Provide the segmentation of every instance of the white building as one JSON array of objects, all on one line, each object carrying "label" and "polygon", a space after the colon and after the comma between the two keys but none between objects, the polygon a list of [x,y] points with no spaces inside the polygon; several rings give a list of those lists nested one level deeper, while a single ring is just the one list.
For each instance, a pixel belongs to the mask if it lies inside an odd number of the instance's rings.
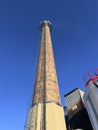
[{"label": "white building", "polygon": [[81,110],[84,105],[83,101],[84,102],[83,100],[84,92],[81,90],[77,88],[68,93],[64,96],[65,98],[66,103],[67,107],[68,115],[70,120],[74,115],[75,114],[76,114],[78,110],[79,112],[80,108]]},{"label": "white building", "polygon": [[90,120],[85,107],[83,98],[84,94],[84,91],[83,91],[78,88],[77,88],[73,90],[65,95],[64,95],[66,103],[68,115],[68,120],[70,128],[76,130],[92,130],[92,128]]},{"label": "white building", "polygon": [[88,114],[91,121],[92,126],[94,130],[98,130],[98,76],[96,75],[91,77],[91,76],[90,74],[90,78],[86,83],[86,91],[84,97],[84,101]]}]

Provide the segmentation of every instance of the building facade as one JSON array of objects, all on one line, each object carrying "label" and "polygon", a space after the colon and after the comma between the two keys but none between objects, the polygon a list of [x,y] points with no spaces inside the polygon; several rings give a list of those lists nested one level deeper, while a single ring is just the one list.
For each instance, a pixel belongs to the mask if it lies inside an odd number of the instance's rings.
[{"label": "building facade", "polygon": [[66,130],[66,126],[64,118],[64,113],[63,108],[61,105],[61,103],[59,91],[58,82],[57,78],[55,65],[53,52],[51,36],[50,32],[51,28],[51,24],[50,22],[45,20],[45,21],[42,22],[40,26],[41,33],[40,46],[38,62],[37,67],[36,78],[35,82],[34,91],[32,102],[32,105],[29,111],[28,122],[26,128],[26,130]]},{"label": "building facade", "polygon": [[90,72],[86,74],[86,80],[85,78],[86,82],[86,91],[84,97],[84,101],[88,114],[91,121],[92,126],[94,130],[98,130],[98,69],[96,69],[92,72]]},{"label": "building facade", "polygon": [[63,97],[65,97],[67,109],[68,115],[69,127],[70,125],[69,129],[70,128],[69,130],[81,129],[86,130],[92,130],[92,127],[90,122],[89,117],[87,113],[86,109],[84,105],[84,99],[83,101],[84,92],[81,90],[77,88],[68,93]]}]

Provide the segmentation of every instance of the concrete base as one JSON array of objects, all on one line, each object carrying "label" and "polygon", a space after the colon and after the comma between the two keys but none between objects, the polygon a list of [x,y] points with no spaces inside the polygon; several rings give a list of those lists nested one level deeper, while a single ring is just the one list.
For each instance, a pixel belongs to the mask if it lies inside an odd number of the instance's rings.
[{"label": "concrete base", "polygon": [[[54,103],[46,103],[46,124],[45,122],[46,126],[46,130],[66,130],[66,126],[65,122],[64,115],[63,107],[60,106]],[[44,112],[43,109],[43,105],[44,104],[40,103],[36,105],[31,108],[29,113],[29,117],[28,121],[27,128],[26,130],[44,130],[43,123],[44,125],[43,112]]]}]

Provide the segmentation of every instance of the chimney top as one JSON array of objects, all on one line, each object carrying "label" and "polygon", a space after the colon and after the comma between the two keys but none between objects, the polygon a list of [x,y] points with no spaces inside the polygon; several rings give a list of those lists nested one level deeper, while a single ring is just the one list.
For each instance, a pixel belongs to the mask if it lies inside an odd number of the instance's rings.
[{"label": "chimney top", "polygon": [[42,29],[43,26],[49,26],[50,30],[51,28],[51,22],[49,20],[45,20],[43,21],[42,21],[40,25],[40,29]]}]

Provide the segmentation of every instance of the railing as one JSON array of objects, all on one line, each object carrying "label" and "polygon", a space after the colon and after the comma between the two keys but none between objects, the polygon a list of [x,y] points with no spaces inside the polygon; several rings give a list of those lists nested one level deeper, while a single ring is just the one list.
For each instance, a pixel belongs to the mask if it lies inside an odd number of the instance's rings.
[{"label": "railing", "polygon": [[85,73],[83,77],[83,82],[86,87],[89,81],[95,82],[93,81],[98,80],[98,68],[97,68],[95,69],[94,69]]}]

